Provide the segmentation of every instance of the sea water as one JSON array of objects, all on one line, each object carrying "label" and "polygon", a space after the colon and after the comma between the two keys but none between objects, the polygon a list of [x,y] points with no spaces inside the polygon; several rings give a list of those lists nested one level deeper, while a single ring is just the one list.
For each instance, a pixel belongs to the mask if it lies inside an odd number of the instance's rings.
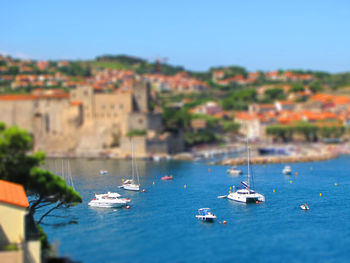
[{"label": "sea water", "polygon": [[[243,175],[236,177],[226,174],[227,166],[210,166],[203,162],[160,161],[137,161],[140,177],[141,188],[146,192],[130,192],[118,188],[124,178],[129,177],[131,172],[130,161],[104,160],[71,160],[72,174],[76,190],[83,196],[83,203],[57,214],[76,219],[78,223],[59,227],[43,226],[49,238],[58,248],[59,254],[83,262],[350,262],[350,168],[350,156],[342,156],[336,159],[322,162],[290,164],[294,172],[290,177],[281,174],[285,164],[253,165],[255,190],[265,195],[267,202],[258,204],[243,204],[224,199],[218,199],[217,195],[227,195],[231,187],[246,179],[247,166],[239,166],[243,171]],[[132,199],[129,209],[90,208],[87,203],[94,197],[94,193],[104,193],[108,191],[116,191],[124,196]],[[195,218],[198,208],[210,207],[217,218],[216,223],[202,223]],[[46,223],[59,223],[63,218],[47,218]],[[172,174],[175,178],[171,181],[163,181],[160,177]],[[310,211],[302,211],[299,206],[307,201]],[[99,175],[99,169],[109,170],[109,175]],[[49,160],[47,166],[53,165]]]}]

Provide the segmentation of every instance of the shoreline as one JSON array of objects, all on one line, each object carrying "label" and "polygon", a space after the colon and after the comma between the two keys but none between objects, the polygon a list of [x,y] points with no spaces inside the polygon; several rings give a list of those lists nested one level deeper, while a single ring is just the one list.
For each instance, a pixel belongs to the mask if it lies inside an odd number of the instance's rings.
[{"label": "shoreline", "polygon": [[[313,162],[329,160],[337,158],[340,154],[332,153],[327,153],[325,154],[305,155],[295,156],[297,155],[289,156],[262,156],[252,157],[251,160],[251,164],[273,164],[288,163],[309,162]],[[242,165],[247,164],[247,158],[243,158],[242,157],[238,158],[233,158],[220,161],[212,163],[210,164],[219,165]]]}]

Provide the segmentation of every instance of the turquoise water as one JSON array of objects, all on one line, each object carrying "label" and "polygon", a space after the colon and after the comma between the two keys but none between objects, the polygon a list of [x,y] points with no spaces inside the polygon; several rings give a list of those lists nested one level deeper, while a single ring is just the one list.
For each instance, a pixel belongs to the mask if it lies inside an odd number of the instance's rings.
[{"label": "turquoise water", "polygon": [[[52,242],[56,242],[60,254],[84,262],[248,262],[350,262],[350,207],[349,203],[350,181],[349,172],[350,156],[343,156],[337,159],[323,162],[292,164],[293,176],[284,176],[281,171],[285,165],[253,165],[255,189],[266,196],[266,204],[250,205],[232,202],[226,199],[217,199],[218,195],[227,194],[230,186],[239,184],[246,176],[234,177],[226,174],[226,166],[209,166],[204,163],[180,162],[156,162],[138,161],[142,187],[146,189],[145,193],[127,192],[117,188],[122,178],[128,175],[130,169],[128,161],[100,160],[91,161],[83,160],[71,160],[72,173],[76,188],[83,197],[84,203],[67,211],[65,215],[75,216],[80,223],[61,227],[44,226]],[[94,192],[102,193],[107,191],[116,191],[132,199],[131,209],[100,209],[88,207],[88,202],[93,198]],[[210,207],[219,219],[214,224],[199,222],[195,217],[197,209],[203,207]],[[171,172],[174,176],[174,181],[162,181],[160,177]],[[303,211],[298,207],[306,201],[310,207],[310,211]],[[107,169],[111,174],[102,176],[97,172],[101,169]],[[226,225],[220,224],[224,220],[228,221]],[[240,167],[246,172],[246,166]],[[58,218],[51,221],[58,222]],[[294,172],[299,172],[297,177]]]}]

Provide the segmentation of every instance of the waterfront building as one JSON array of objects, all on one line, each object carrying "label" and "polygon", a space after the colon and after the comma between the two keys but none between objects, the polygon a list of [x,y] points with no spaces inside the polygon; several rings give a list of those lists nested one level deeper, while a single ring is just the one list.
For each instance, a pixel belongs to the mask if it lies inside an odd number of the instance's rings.
[{"label": "waterfront building", "polygon": [[41,262],[41,249],[39,232],[35,225],[33,218],[27,213],[29,203],[23,187],[22,185],[0,180],[0,258],[0,262],[26,262],[37,263]]},{"label": "waterfront building", "polygon": [[[130,145],[128,135],[133,132],[137,131],[139,144],[135,143],[135,151],[139,157],[149,154],[165,154],[182,149],[181,137],[174,140],[170,134],[163,134],[161,113],[150,110],[150,85],[144,81],[135,81],[130,89],[116,89],[108,93],[99,90],[90,85],[81,85],[66,93],[60,90],[36,90],[31,94],[20,95],[16,94],[0,95],[0,121],[5,122],[7,126],[16,125],[29,131],[34,136],[35,150],[45,150],[49,156],[69,155],[88,156],[95,156],[106,152],[118,156],[130,155]],[[178,147],[172,147],[174,142]]]}]

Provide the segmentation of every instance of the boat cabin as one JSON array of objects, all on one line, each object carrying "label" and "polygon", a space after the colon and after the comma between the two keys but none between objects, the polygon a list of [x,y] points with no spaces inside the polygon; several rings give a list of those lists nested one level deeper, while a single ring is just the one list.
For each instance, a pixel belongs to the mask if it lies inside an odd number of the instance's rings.
[{"label": "boat cabin", "polygon": [[255,194],[255,191],[250,189],[240,189],[242,190],[238,190],[237,193],[240,194],[244,195],[245,194]]}]

